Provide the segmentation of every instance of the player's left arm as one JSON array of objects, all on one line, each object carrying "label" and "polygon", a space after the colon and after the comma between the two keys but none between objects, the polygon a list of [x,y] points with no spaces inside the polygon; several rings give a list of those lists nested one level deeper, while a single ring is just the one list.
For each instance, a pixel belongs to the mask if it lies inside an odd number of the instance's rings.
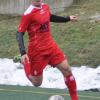
[{"label": "player's left arm", "polygon": [[65,16],[67,17],[59,16],[51,14],[50,19],[51,22],[57,22],[55,23],[59,22],[57,23],[62,22],[66,22],[73,21],[71,22],[77,21],[77,17],[72,15],[73,16]]}]

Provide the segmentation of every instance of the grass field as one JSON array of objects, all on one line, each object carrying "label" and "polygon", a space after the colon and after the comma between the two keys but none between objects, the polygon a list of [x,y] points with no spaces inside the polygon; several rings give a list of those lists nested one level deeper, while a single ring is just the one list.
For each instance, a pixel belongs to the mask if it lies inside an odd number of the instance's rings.
[{"label": "grass field", "polygon": [[[76,4],[69,8],[65,8],[67,9],[65,11],[61,13],[56,13],[59,15],[64,15],[62,16],[70,15],[74,15],[78,16],[79,20],[78,22],[72,23],[60,23],[62,24],[55,23],[51,23],[51,28],[53,37],[61,48],[62,48],[66,55],[68,56],[70,65],[73,66],[87,65],[93,67],[97,67],[100,63],[100,24],[100,20],[95,19],[91,20],[90,17],[100,13],[100,0],[87,0],[83,3],[84,2]],[[9,58],[13,58],[15,56],[19,55],[19,52],[16,40],[16,33],[17,29],[20,19],[20,17],[13,16],[9,15],[0,15],[0,58],[5,58],[5,57]],[[27,39],[27,33],[25,36],[25,44],[28,40]]]},{"label": "grass field", "polygon": [[[49,89],[39,88],[24,86],[9,86],[1,85],[0,88],[0,100],[49,100],[47,99],[53,95],[60,95],[64,97],[65,99],[66,100],[70,100],[70,97],[67,90],[65,89]],[[83,91],[79,91],[78,94],[79,100],[100,100],[100,92]]]},{"label": "grass field", "polygon": [[[95,19],[91,20],[90,17],[99,14],[100,16],[100,0],[86,0],[83,4],[83,2],[76,4],[75,4],[71,7],[66,9],[64,12],[58,13],[56,14],[59,15],[64,15],[62,16],[70,15],[74,15],[78,16],[79,20],[78,22],[72,23],[62,23],[60,24],[56,23],[51,23],[51,28],[53,37],[61,48],[62,48],[66,55],[68,56],[70,65],[73,66],[88,65],[92,67],[98,67],[96,66],[100,65],[100,20]],[[67,89],[52,89],[38,88],[26,86],[14,86],[0,85],[0,100],[48,100],[49,97],[53,95],[60,95],[64,97],[65,99],[66,100],[70,100],[70,98]],[[20,16],[4,15],[0,15],[0,58],[12,58],[15,56],[19,55],[18,46],[17,47],[16,37],[16,33],[18,25],[20,20]],[[100,92],[84,91],[78,91],[79,100],[100,100]],[[28,37],[26,33],[25,35],[25,42],[27,46]]]}]

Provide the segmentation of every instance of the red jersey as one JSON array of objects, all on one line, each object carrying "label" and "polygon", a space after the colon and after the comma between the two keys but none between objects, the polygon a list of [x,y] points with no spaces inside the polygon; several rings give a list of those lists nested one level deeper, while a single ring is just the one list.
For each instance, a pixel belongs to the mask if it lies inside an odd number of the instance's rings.
[{"label": "red jersey", "polygon": [[[27,52],[29,59],[31,68],[30,66],[30,73],[33,76],[38,76],[42,75],[43,71],[43,70],[46,66],[48,64],[53,65],[53,66],[63,61],[65,58],[64,54],[59,48],[56,44],[51,35],[50,28],[50,18],[51,16],[49,8],[47,4],[42,4],[41,8],[35,7],[32,5],[30,5],[28,9],[27,9],[22,17],[18,30],[18,33],[23,34],[21,33],[27,31],[29,36],[29,41],[28,52]],[[26,74],[30,74],[27,71],[28,71],[27,67],[27,63],[25,64],[24,64],[26,72]]]},{"label": "red jersey", "polygon": [[52,38],[50,30],[50,14],[51,16],[49,8],[47,4],[43,4],[42,3],[41,8],[33,6],[34,5],[30,5],[28,9],[27,9],[23,15],[21,20],[20,23],[18,30],[18,32],[23,32],[27,31],[29,36],[29,49],[42,50],[48,49],[52,47],[52,45],[53,47],[55,43],[53,39]]}]

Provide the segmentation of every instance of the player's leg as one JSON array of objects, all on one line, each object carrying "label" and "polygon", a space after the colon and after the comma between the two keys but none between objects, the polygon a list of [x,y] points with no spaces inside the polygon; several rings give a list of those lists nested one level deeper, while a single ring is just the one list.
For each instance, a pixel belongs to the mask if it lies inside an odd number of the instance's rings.
[{"label": "player's leg", "polygon": [[43,65],[44,67],[45,65],[44,61],[42,64],[42,61],[31,61],[30,59],[30,63],[26,58],[25,61],[21,64],[23,64],[25,73],[27,77],[31,82],[35,87],[36,85],[36,87],[41,85],[42,84],[43,76],[42,72],[43,73],[42,69],[43,71],[42,67],[43,69]]},{"label": "player's leg", "polygon": [[22,63],[24,67],[24,71],[26,75],[26,76],[30,81],[29,77],[30,73],[30,64],[28,60],[26,58],[25,61]]},{"label": "player's leg", "polygon": [[43,78],[43,74],[42,74],[38,76],[34,76],[30,75],[29,77],[32,84],[36,87],[40,86],[42,84]]},{"label": "player's leg", "polygon": [[43,71],[39,71],[42,69],[38,70],[39,69],[34,70],[36,69],[32,67],[32,66],[36,67],[34,66],[38,67],[39,65],[39,63],[35,63],[35,62],[31,64],[31,62],[30,64],[27,60],[23,63],[24,66],[24,70],[27,77],[31,82],[35,87],[36,85],[36,87],[41,85],[42,83],[43,77],[42,72],[43,74]]},{"label": "player's leg", "polygon": [[66,59],[65,60],[55,66],[62,72],[62,73],[64,77],[65,83],[67,86],[69,90],[70,95],[72,100],[78,100],[77,92],[76,83],[75,79],[71,71],[71,69]]},{"label": "player's leg", "polygon": [[30,60],[30,72],[29,79],[32,83],[33,85],[37,87],[41,85],[43,80],[43,70],[46,66],[48,63],[48,58],[44,56],[36,55],[38,56],[36,56],[31,59]]},{"label": "player's leg", "polygon": [[70,66],[67,61],[66,59],[60,62],[60,63],[55,65],[56,67],[57,68],[61,71],[64,77],[68,76],[68,75],[72,74]]},{"label": "player's leg", "polygon": [[57,67],[62,73],[63,74],[65,83],[69,90],[70,95],[72,99],[73,100],[78,100],[76,88],[76,82],[74,77],[71,71],[71,69],[64,54],[59,48],[58,46],[55,46],[55,48],[52,54],[52,55],[51,59],[49,63],[52,65]]}]

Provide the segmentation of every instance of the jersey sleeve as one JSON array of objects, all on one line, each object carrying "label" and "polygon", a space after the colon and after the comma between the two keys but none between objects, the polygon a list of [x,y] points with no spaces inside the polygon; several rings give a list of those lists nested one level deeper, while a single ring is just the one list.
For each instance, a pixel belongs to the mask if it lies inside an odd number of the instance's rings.
[{"label": "jersey sleeve", "polygon": [[48,8],[50,17],[51,15],[51,11],[49,5]]},{"label": "jersey sleeve", "polygon": [[18,27],[18,32],[23,32],[24,33],[27,29],[31,21],[31,15],[29,14],[25,15],[23,15],[21,19],[20,23]]},{"label": "jersey sleeve", "polygon": [[43,4],[46,6],[50,16],[51,16],[51,12],[50,8],[48,4]]}]

